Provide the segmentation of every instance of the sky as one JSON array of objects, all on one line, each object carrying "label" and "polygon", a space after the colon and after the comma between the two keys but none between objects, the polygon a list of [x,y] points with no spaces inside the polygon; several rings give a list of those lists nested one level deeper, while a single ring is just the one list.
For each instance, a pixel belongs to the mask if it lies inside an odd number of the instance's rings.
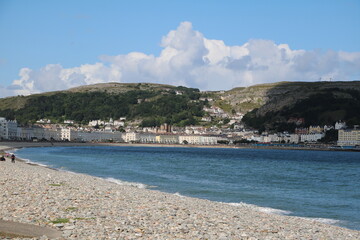
[{"label": "sky", "polygon": [[0,0],[0,97],[29,94],[66,89],[82,85],[110,82],[119,82],[132,83],[143,82],[179,85],[198,88],[202,90],[227,90],[236,87],[283,81],[343,81],[360,80],[360,0],[354,0],[207,0],[85,0]]}]

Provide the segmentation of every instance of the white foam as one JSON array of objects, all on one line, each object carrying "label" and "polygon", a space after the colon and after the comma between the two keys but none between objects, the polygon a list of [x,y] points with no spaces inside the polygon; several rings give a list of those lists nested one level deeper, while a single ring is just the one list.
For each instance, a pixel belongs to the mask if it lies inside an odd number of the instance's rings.
[{"label": "white foam", "polygon": [[7,153],[12,154],[18,151],[20,149],[17,148],[13,148],[15,149],[9,149],[4,152]]},{"label": "white foam", "polygon": [[239,202],[241,203],[228,203],[228,204],[233,206],[249,208],[253,210],[270,214],[283,215],[288,215],[292,213],[291,211],[281,210],[282,209],[277,209],[266,207],[262,207],[251,204],[246,204],[248,203]]},{"label": "white foam", "polygon": [[[80,175],[84,173],[82,173],[74,172],[69,170],[65,167],[59,167],[61,168],[56,168],[56,170],[63,172],[72,173],[70,174]],[[89,176],[91,176],[90,174]]]},{"label": "white foam", "polygon": [[35,165],[43,167],[50,167],[47,165],[36,162],[34,162],[30,160],[25,158],[21,158],[22,160],[29,164]]},{"label": "white foam", "polygon": [[[226,203],[233,206],[248,208],[249,208],[253,210],[270,214],[283,215],[289,215],[293,213],[290,211],[265,207],[262,207],[251,204],[241,202],[239,203]],[[343,222],[339,220],[326,218],[315,218],[299,217],[299,218],[308,220],[322,223],[327,224],[334,225],[338,225]]]},{"label": "white foam", "polygon": [[289,211],[278,209],[263,207],[258,207],[259,211],[262,212],[270,214],[283,215],[288,215],[292,213],[293,212]]},{"label": "white foam", "polygon": [[309,220],[322,223],[326,224],[335,225],[339,224],[342,221],[334,219],[322,218],[309,218],[303,217],[301,218]]},{"label": "white foam", "polygon": [[149,188],[153,188],[156,186],[150,186],[142,183],[132,182],[123,181],[118,179],[112,178],[106,178],[104,179],[110,182],[115,183],[119,185],[123,185],[136,187],[142,189]]},{"label": "white foam", "polygon": [[178,192],[174,193],[173,195],[180,197],[186,197],[182,195]]},{"label": "white foam", "polygon": [[[112,178],[105,178],[107,181],[115,183],[119,185],[124,185],[136,187],[141,189],[156,188],[156,186],[152,186],[140,183],[135,182],[131,182],[123,181],[118,179]],[[36,162],[34,162],[30,160],[25,158],[20,158],[24,161],[29,164],[35,165],[43,167],[51,168],[50,166]],[[56,170],[73,174],[82,174],[80,173],[74,172],[69,170],[68,171],[66,167],[60,167],[54,169]]]},{"label": "white foam", "polygon": [[238,207],[242,207],[253,208],[255,205],[248,204],[241,202],[237,203],[224,203],[226,204]]}]

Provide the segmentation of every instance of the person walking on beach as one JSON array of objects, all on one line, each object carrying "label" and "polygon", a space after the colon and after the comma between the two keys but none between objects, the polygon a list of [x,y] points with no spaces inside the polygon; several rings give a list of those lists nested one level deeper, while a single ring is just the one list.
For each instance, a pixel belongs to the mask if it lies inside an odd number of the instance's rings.
[{"label": "person walking on beach", "polygon": [[14,163],[15,163],[15,155],[13,153],[11,156],[11,162]]}]

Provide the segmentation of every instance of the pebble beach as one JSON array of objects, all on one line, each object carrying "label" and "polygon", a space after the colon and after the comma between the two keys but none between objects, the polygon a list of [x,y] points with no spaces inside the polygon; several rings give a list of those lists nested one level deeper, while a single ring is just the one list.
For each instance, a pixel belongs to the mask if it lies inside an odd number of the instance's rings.
[{"label": "pebble beach", "polygon": [[[0,162],[0,220],[25,223],[54,229],[60,231],[62,236],[56,239],[225,239],[360,239],[360,232],[318,222],[313,220],[265,213],[250,205],[242,204],[234,205],[187,197],[126,185],[121,185],[99,178],[86,175],[56,170],[20,161],[13,163],[8,159],[4,162]],[[34,239],[49,239],[45,236],[42,236]]]}]

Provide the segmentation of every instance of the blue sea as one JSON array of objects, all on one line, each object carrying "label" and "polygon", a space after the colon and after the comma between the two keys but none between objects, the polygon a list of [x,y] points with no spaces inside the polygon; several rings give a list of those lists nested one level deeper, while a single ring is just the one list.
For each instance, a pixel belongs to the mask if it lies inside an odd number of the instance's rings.
[{"label": "blue sea", "polygon": [[118,183],[150,188],[179,195],[201,198],[232,204],[248,204],[259,206],[258,209],[269,212],[310,218],[314,218],[320,221],[352,229],[360,230],[360,153],[354,152],[308,151],[249,149],[201,148],[190,148],[111,146],[90,147],[62,147],[28,148],[20,149],[16,153],[20,158],[61,170],[83,173],[104,178]]}]

